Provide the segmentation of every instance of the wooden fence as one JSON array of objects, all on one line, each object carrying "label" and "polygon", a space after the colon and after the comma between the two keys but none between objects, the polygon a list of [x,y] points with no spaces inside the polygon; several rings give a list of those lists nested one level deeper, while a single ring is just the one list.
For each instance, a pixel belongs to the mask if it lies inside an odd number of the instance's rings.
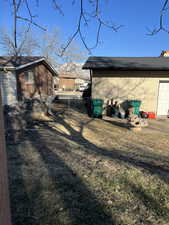
[{"label": "wooden fence", "polygon": [[4,128],[4,123],[2,106],[1,89],[0,90],[0,225],[11,225],[11,217],[9,199],[8,182],[7,163],[6,147],[5,143]]}]

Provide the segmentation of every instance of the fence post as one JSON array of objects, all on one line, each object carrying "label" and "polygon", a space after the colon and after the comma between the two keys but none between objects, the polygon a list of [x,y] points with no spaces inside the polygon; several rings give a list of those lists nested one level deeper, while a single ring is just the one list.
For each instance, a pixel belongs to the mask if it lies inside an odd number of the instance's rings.
[{"label": "fence post", "polygon": [[4,124],[3,111],[2,104],[1,91],[1,87],[0,90],[0,225],[11,225],[11,217],[10,208],[9,197],[8,182],[7,161],[6,148],[4,132]]}]

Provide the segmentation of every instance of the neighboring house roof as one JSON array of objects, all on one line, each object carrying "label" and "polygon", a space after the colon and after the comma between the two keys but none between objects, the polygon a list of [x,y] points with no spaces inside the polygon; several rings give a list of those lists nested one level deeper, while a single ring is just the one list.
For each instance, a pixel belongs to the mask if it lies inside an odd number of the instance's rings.
[{"label": "neighboring house roof", "polygon": [[16,57],[12,56],[0,56],[0,66],[3,67],[16,67],[29,63],[31,63],[38,60],[42,59],[44,57],[36,56],[20,56]]},{"label": "neighboring house roof", "polygon": [[33,65],[37,63],[41,62],[46,65],[51,72],[55,75],[58,75],[55,69],[54,68],[44,57],[40,56],[20,56],[16,57],[12,56],[0,56],[0,69],[4,69],[5,68],[9,70],[15,69],[13,70],[19,70],[31,65]]},{"label": "neighboring house roof", "polygon": [[169,70],[169,57],[89,57],[85,64],[83,65],[83,69],[91,69],[110,70],[155,70]]}]

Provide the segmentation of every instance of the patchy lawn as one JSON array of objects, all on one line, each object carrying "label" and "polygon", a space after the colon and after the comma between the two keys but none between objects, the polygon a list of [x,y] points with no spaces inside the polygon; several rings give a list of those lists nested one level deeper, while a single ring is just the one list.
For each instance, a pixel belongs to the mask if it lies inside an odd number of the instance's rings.
[{"label": "patchy lawn", "polygon": [[169,225],[169,120],[151,120],[148,128],[144,128],[141,132],[134,133],[123,127],[122,120],[116,120],[107,122],[102,120],[88,118],[86,115],[76,111],[71,110],[64,114],[55,116],[55,122],[42,122],[35,126],[35,129],[28,132],[25,138],[19,145],[7,147],[8,151],[10,191],[13,225],[121,225],[158,225]]}]

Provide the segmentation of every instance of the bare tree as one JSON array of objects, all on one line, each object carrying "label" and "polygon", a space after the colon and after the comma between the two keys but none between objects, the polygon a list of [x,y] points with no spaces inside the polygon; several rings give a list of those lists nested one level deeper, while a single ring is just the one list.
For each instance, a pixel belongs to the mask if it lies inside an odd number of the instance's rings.
[{"label": "bare tree", "polygon": [[[85,60],[87,57],[87,56],[86,52],[82,51],[84,52],[81,51],[77,43],[74,41],[67,47],[60,57],[62,59],[62,63],[60,64],[58,64],[58,72],[60,73],[67,74],[78,75],[82,75],[79,73],[82,73],[80,69],[78,69],[82,67],[81,62]],[[59,50],[62,51],[62,49]]]},{"label": "bare tree", "polygon": [[80,62],[85,59],[86,59],[87,55],[87,52],[86,51],[82,51],[79,46],[77,42],[75,41],[73,41],[64,51],[63,53],[62,51],[63,43],[61,46],[59,50],[59,57],[61,53],[61,56],[63,60],[63,62],[67,63]]},{"label": "bare tree", "polygon": [[39,41],[39,49],[38,53],[46,58],[53,65],[57,68],[58,73],[67,74],[78,74],[82,76],[83,76],[84,72],[85,71],[82,72],[80,68],[82,67],[81,62],[85,60],[87,57],[87,52],[83,50],[83,52],[76,41],[73,41],[67,48],[62,55],[61,55],[63,43],[62,42],[62,38],[59,31],[55,28],[54,30],[50,32],[46,32],[42,33],[41,38]]},{"label": "bare tree", "polygon": [[48,32],[50,31],[42,33],[40,38],[39,39],[39,55],[41,55],[43,56],[53,64],[57,64],[57,60],[59,52],[59,49],[61,45],[60,36],[59,31],[56,29],[52,30],[54,31]]},{"label": "bare tree", "polygon": [[57,70],[59,74],[66,74],[72,76],[70,75],[76,76],[80,78],[84,78],[88,79],[89,77],[88,71],[82,71],[82,63],[70,62],[68,63],[58,64],[57,66]]},{"label": "bare tree", "polygon": [[54,30],[50,32],[46,32],[42,33],[41,37],[39,40],[39,49],[38,53],[46,58],[54,65],[58,67],[60,65],[64,63],[73,65],[74,62],[79,62],[85,59],[86,59],[86,53],[84,50],[82,53],[81,49],[76,41],[73,41],[67,48],[62,55],[61,55],[63,43],[62,38],[59,31],[56,29],[54,29]]},{"label": "bare tree", "polygon": [[0,47],[6,55],[15,56],[28,55],[26,56],[33,55],[34,55],[39,47],[39,43],[38,43],[36,38],[34,34],[32,33],[31,29],[27,30],[27,27],[21,27],[19,31],[18,30],[16,38],[17,40],[17,46],[15,42],[15,37],[4,29],[1,29],[0,42]]},{"label": "bare tree", "polygon": [[59,31],[55,29],[53,31],[49,32],[43,32],[40,36],[40,38],[37,38],[36,33],[31,30],[27,31],[27,27],[20,27],[20,29],[17,34],[17,49],[15,48],[15,44],[14,40],[13,35],[9,33],[5,30],[1,28],[0,41],[0,47],[2,51],[3,49],[4,54],[12,56],[23,56],[39,55],[43,56],[50,62],[55,66],[59,66],[64,63],[65,63],[70,66],[67,66],[73,68],[76,66],[76,63],[73,62],[78,62],[83,60],[86,58],[86,54],[80,50],[80,48],[76,42],[75,41],[71,43],[62,55],[62,56],[59,54],[61,53],[63,44],[61,40]]},{"label": "bare tree", "polygon": [[[104,19],[104,15],[106,14],[101,4],[104,1],[98,0],[72,0],[72,7],[76,6],[75,5],[79,7],[79,15],[77,23],[75,30],[68,40],[67,43],[62,46],[60,53],[61,57],[64,54],[66,50],[71,44],[75,39],[77,37],[79,37],[85,47],[90,54],[93,48],[96,48],[99,43],[100,35],[102,28],[107,28],[115,32],[117,32],[121,25],[116,25],[110,21],[108,22]],[[31,5],[29,5],[28,0],[12,0],[12,7],[14,23],[14,45],[17,50],[17,24],[19,21],[23,21],[27,23],[28,25],[28,31],[30,27],[30,25],[33,25],[43,30],[47,30],[44,27],[35,22],[36,17],[33,13],[31,7]],[[90,25],[94,19],[97,25],[96,32],[96,42],[93,46],[89,46],[86,40],[85,34],[83,28]],[[64,16],[64,13],[59,3],[60,0],[50,0],[49,3],[52,3],[54,9],[62,16]],[[27,11],[27,17],[20,15],[21,10],[23,6]],[[34,0],[37,4],[40,8],[40,5],[39,0]],[[103,3],[106,4],[106,1]]]},{"label": "bare tree", "polygon": [[[76,37],[79,36],[83,44],[89,53],[91,53],[91,50],[97,47],[99,43],[100,35],[102,27],[110,29],[116,33],[121,26],[122,25],[117,25],[109,21],[110,22],[106,22],[103,17],[104,13],[103,10],[100,5],[101,5],[101,0],[91,0],[85,1],[87,0],[81,0],[77,1],[73,0],[72,3],[73,5],[77,3],[77,2],[80,3],[79,6],[79,16],[77,24],[75,31],[72,36],[70,36],[69,40],[68,40],[66,45],[63,48],[61,54],[65,53],[64,52]],[[85,38],[83,31],[83,26],[89,26],[92,20],[94,20],[95,21],[97,25],[96,36],[96,41],[94,45],[95,46],[89,46]],[[86,6],[86,1],[88,5],[89,4],[90,7],[88,9]]]},{"label": "bare tree", "polygon": [[[37,17],[32,14],[28,1],[29,0],[12,0],[12,2],[9,1],[10,5],[12,6],[13,24],[13,34],[10,38],[7,34],[3,38],[5,43],[9,45],[13,50],[12,52],[14,56],[18,56],[18,54],[20,54],[22,46],[24,46],[25,40],[22,41],[22,44],[18,38],[18,21],[23,21],[27,23],[27,28],[25,31],[25,35],[30,32],[31,24],[45,31],[46,29],[40,25],[35,22],[35,17]],[[24,17],[20,15],[20,11],[23,5],[26,9],[28,13],[28,17]],[[39,1],[37,0],[36,0],[37,2]]]}]

